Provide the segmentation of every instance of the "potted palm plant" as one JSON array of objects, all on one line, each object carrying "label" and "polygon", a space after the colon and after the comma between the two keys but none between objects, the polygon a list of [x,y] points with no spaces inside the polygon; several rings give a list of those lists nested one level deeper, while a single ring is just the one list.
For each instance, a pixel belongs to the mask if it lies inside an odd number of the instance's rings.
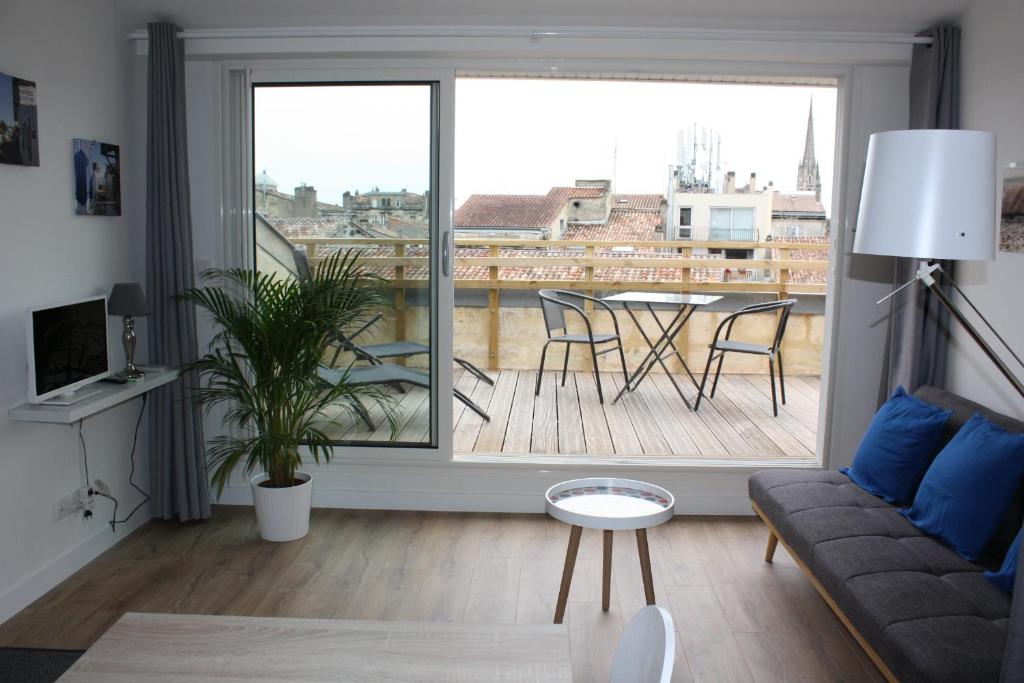
[{"label": "potted palm plant", "polygon": [[306,447],[316,465],[331,458],[334,444],[324,429],[344,416],[355,417],[361,398],[382,406],[394,433],[390,397],[377,387],[351,385],[344,376],[332,384],[321,379],[318,370],[342,334],[362,325],[387,302],[376,279],[358,264],[356,251],[338,251],[322,261],[308,279],[300,280],[244,269],[213,270],[205,272],[206,285],[187,290],[182,297],[208,312],[219,330],[206,353],[189,366],[201,376],[196,399],[206,408],[225,403],[224,423],[228,433],[211,439],[207,453],[212,482],[219,494],[239,465],[249,475],[261,537],[271,541],[290,541],[308,534],[312,487],[312,474],[301,471],[301,447]]}]

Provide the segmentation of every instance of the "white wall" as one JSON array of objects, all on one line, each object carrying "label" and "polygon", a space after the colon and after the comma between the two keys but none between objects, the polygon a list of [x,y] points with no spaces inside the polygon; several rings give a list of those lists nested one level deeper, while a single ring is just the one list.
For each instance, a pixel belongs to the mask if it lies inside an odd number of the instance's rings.
[{"label": "white wall", "polygon": [[[35,168],[0,165],[0,385],[0,408],[25,402],[27,389],[25,310],[30,307],[109,292],[115,281],[144,281],[143,159],[142,137],[128,127],[128,108],[145,108],[145,97],[129,93],[130,51],[121,17],[106,0],[17,0],[4,2],[0,32],[0,71],[37,82],[41,164]],[[86,522],[77,514],[55,523],[52,510],[54,501],[85,483],[82,461],[74,428],[9,422],[4,409],[0,416],[0,616],[1,622],[128,533],[122,526],[115,535],[107,524],[112,506],[104,500],[98,503],[94,520]],[[123,213],[120,218],[73,215],[71,140],[78,137],[121,144]],[[120,500],[122,513],[138,501],[127,485],[131,439],[139,404],[136,400],[86,420],[83,431],[89,448],[90,476],[106,480]],[[137,482],[148,488],[148,452],[143,439],[138,456]],[[110,319],[113,366],[123,363],[117,319]],[[147,507],[135,515],[133,527],[149,518]]]},{"label": "white wall", "polygon": [[[992,131],[997,134],[1000,175],[1007,162],[1024,160],[1024,5],[1018,0],[976,0],[963,18],[962,71],[962,128]],[[957,264],[956,277],[958,283],[1016,351],[1024,351],[1024,318],[1021,314],[1020,294],[1024,289],[1024,253],[999,252],[994,262],[962,262]],[[1024,419],[1024,402],[960,328],[956,327],[948,386],[951,390],[1005,413]],[[1024,374],[1017,366],[1018,375]]]}]

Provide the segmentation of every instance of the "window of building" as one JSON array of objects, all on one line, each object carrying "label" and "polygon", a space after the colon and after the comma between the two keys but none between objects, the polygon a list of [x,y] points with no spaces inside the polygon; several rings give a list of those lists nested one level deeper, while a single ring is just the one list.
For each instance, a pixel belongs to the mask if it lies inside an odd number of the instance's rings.
[{"label": "window of building", "polygon": [[710,240],[735,240],[752,241],[756,239],[756,209],[752,207],[712,207],[710,211]]},{"label": "window of building", "polygon": [[679,217],[679,226],[692,226],[692,207],[681,207]]},{"label": "window of building", "polygon": [[801,237],[801,228],[800,224],[794,223],[790,223],[787,228],[787,237]]}]

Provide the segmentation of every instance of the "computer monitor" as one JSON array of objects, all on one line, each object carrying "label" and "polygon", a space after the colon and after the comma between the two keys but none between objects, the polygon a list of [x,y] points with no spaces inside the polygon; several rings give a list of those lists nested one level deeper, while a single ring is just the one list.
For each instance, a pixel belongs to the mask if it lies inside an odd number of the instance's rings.
[{"label": "computer monitor", "polygon": [[84,387],[110,375],[107,342],[107,309],[105,296],[97,296],[72,302],[29,310],[28,335],[29,402],[68,405],[98,392],[78,391]]}]

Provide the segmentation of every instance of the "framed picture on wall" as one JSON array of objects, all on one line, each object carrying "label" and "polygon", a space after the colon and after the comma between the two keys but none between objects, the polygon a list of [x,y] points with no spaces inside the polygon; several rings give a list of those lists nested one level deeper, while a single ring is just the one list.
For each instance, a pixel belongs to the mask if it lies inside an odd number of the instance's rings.
[{"label": "framed picture on wall", "polygon": [[1015,252],[1024,252],[1024,162],[1010,162],[1004,171],[1001,206],[1000,251]]},{"label": "framed picture on wall", "polygon": [[75,139],[73,143],[73,154],[75,214],[83,215],[121,216],[120,167],[119,145],[104,143],[91,140]]},{"label": "framed picture on wall", "polygon": [[39,166],[38,129],[36,94],[36,83],[0,72],[0,163],[27,166]]}]

